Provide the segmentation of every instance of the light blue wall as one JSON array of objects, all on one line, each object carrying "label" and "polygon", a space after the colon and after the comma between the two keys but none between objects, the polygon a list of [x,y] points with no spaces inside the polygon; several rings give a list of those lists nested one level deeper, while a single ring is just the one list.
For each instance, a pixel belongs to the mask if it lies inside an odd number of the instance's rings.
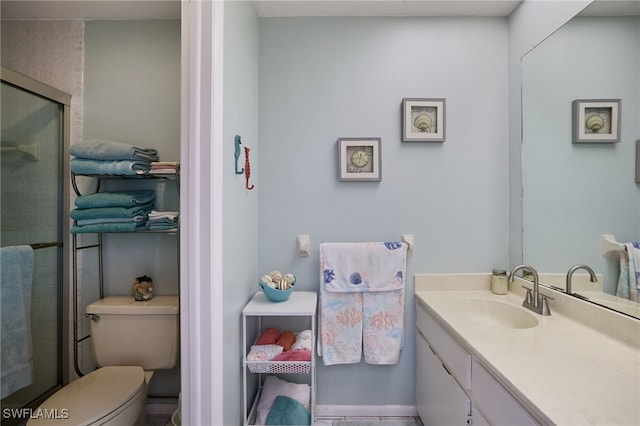
[{"label": "light blue wall", "polygon": [[[636,241],[640,235],[640,188],[634,181],[636,148],[635,143],[640,134],[640,18],[636,16],[623,17],[592,17],[574,18],[523,59],[524,162],[524,259],[544,272],[564,273],[574,263],[587,263],[599,273],[605,273],[605,288],[614,293],[617,280],[617,259],[603,258],[600,248],[601,234],[613,234],[621,241]],[[571,102],[576,99],[606,99],[621,98],[621,142],[614,144],[572,144],[571,121]]]},{"label": "light blue wall", "polygon": [[[240,343],[241,339],[241,310],[257,289],[258,194],[262,186],[260,180],[253,191],[246,191],[244,175],[235,175],[234,152],[234,136],[240,134],[243,146],[249,147],[252,161],[251,181],[257,180],[258,168],[258,20],[250,2],[226,2],[224,6],[224,125],[224,185],[223,196],[224,236],[223,270],[224,278],[224,341],[229,343],[223,350],[224,365],[216,367],[224,370],[224,425],[241,424],[242,384]],[[244,168],[244,151],[239,160],[239,168]]]},{"label": "light blue wall", "polygon": [[[104,139],[158,149],[161,161],[179,161],[180,97],[180,20],[160,21],[90,21],[85,23],[84,118],[82,139]],[[177,236],[148,234],[103,235],[105,295],[127,295],[135,277],[147,274],[154,279],[154,294],[177,295],[179,290]],[[110,182],[103,183],[102,190],[145,187],[157,189],[156,208],[160,210],[178,210],[177,190],[173,181],[160,184],[164,191],[151,182]],[[97,298],[97,282],[87,278],[97,267],[95,252],[84,251],[80,255],[80,274],[84,304],[92,302]],[[179,368],[158,372],[151,383],[150,396],[177,396],[180,388]]]},{"label": "light blue wall", "polygon": [[[275,269],[296,273],[301,290],[317,290],[319,282],[318,243],[328,241],[375,241],[399,239],[402,233],[415,234],[416,251],[408,260],[407,274],[405,347],[396,366],[349,365],[318,368],[318,403],[348,405],[392,404],[414,405],[415,344],[414,273],[488,272],[494,267],[507,267],[508,255],[507,31],[507,18],[264,18],[260,20],[260,116],[258,274]],[[400,105],[403,97],[446,98],[447,141],[443,143],[410,143],[401,141]],[[382,181],[378,183],[338,182],[336,139],[360,136],[382,138]],[[295,243],[297,234],[311,234],[311,257],[297,257]]]}]

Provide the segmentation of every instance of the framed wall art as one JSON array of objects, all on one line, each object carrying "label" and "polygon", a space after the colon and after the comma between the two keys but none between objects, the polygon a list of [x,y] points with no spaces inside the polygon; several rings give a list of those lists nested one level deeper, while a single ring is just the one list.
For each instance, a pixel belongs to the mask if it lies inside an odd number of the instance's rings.
[{"label": "framed wall art", "polygon": [[340,181],[381,181],[381,138],[338,138],[338,168]]},{"label": "framed wall art", "polygon": [[442,98],[404,98],[402,102],[402,140],[406,142],[445,142],[445,106],[446,100]]},{"label": "framed wall art", "polygon": [[621,99],[584,99],[572,101],[572,127],[573,143],[615,143],[620,141],[621,111]]}]

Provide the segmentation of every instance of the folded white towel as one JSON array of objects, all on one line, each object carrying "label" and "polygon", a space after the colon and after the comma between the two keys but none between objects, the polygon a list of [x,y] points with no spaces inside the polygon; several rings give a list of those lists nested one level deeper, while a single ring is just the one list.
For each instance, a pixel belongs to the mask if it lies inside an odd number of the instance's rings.
[{"label": "folded white towel", "polygon": [[179,212],[173,211],[161,211],[153,210],[149,213],[148,217],[150,220],[163,219],[169,219],[173,220],[174,219],[179,215]]},{"label": "folded white towel", "polygon": [[270,345],[252,345],[250,351],[247,355],[247,361],[268,361],[272,359],[276,356],[283,352],[283,347],[279,345],[272,344]]},{"label": "folded white towel", "polygon": [[292,344],[291,350],[302,350],[306,349],[312,351],[312,334],[311,330],[305,330],[297,334],[296,339],[293,345]]}]

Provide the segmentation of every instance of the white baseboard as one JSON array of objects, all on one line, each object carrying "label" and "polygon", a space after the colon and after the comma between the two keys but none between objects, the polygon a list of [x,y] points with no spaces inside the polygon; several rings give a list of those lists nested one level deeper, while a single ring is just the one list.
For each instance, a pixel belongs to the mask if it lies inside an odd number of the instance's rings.
[{"label": "white baseboard", "polygon": [[326,417],[417,417],[418,415],[416,406],[412,405],[316,405],[315,412],[317,418]]},{"label": "white baseboard", "polygon": [[164,416],[171,416],[174,411],[178,408],[178,398],[148,398],[146,406],[146,411],[147,415]]}]

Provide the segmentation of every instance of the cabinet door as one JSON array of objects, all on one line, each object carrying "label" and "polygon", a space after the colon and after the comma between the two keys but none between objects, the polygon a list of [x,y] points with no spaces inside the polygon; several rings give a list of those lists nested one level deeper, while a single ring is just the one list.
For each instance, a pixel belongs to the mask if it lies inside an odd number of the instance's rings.
[{"label": "cabinet door", "polygon": [[515,425],[525,426],[526,425],[537,425],[539,424],[509,393],[483,366],[474,361],[473,366],[473,389],[474,405],[482,411],[491,424],[508,426]]},{"label": "cabinet door", "polygon": [[430,348],[426,340],[418,332],[417,337],[416,399],[417,410],[424,424],[440,426],[445,425],[466,425],[468,417],[470,416],[471,404],[469,397],[445,368],[441,361]]}]

